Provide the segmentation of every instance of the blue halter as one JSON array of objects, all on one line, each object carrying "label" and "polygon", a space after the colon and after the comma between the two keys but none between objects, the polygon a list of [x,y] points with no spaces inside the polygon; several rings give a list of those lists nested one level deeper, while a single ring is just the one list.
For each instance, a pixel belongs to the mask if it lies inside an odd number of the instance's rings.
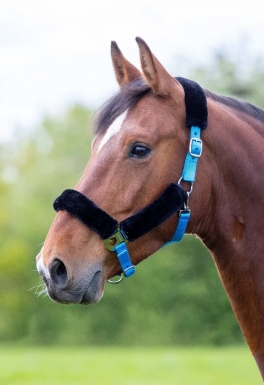
[{"label": "blue halter", "polygon": [[[54,202],[54,208],[56,211],[63,210],[67,211],[93,230],[104,240],[105,247],[112,252],[116,252],[122,271],[120,278],[115,281],[108,281],[111,283],[119,283],[124,277],[128,278],[135,273],[135,268],[131,261],[127,246],[127,242],[131,242],[142,236],[161,224],[173,214],[179,212],[179,218],[177,227],[172,239],[164,244],[163,246],[180,241],[185,233],[191,214],[188,203],[195,179],[198,161],[202,151],[201,131],[207,127],[207,106],[205,94],[201,87],[196,83],[187,79],[181,78],[177,78],[183,87],[185,92],[186,118],[186,124],[190,131],[190,138],[189,151],[186,156],[181,177],[178,184],[173,183],[152,203],[130,217],[119,223],[98,206],[92,201],[81,193],[75,190],[65,190]],[[190,183],[191,187],[188,192],[184,191],[181,186],[182,181]]]},{"label": "blue halter", "polygon": [[[190,218],[191,212],[189,208],[189,196],[192,191],[195,178],[198,161],[202,153],[202,148],[201,131],[207,128],[207,119],[208,115],[206,98],[203,90],[197,83],[187,79],[179,77],[176,77],[177,81],[180,82],[184,89],[185,93],[186,117],[186,124],[190,131],[190,136],[189,151],[186,156],[181,177],[178,183],[179,186],[182,181],[189,182],[191,185],[190,191],[187,192],[188,197],[183,209],[179,210],[179,217],[178,224],[172,239],[164,244],[163,247],[181,241],[185,233]],[[131,262],[128,250],[126,244],[126,240],[124,237],[117,246],[111,251],[116,251],[118,259],[123,271],[120,278],[116,281],[108,281],[111,283],[118,283],[122,281],[123,277],[129,277],[135,272],[135,268]]]},{"label": "blue halter", "polygon": [[[191,183],[191,188],[189,192],[187,192],[189,198],[190,193],[192,192],[193,184],[195,180],[197,164],[200,157],[202,153],[202,141],[200,138],[201,129],[198,127],[192,126],[190,132],[190,138],[189,151],[186,156],[183,170],[182,175],[178,183],[180,184],[182,180]],[[169,244],[176,243],[182,240],[186,230],[191,214],[188,203],[189,199],[187,199],[187,202],[183,210],[179,210],[179,218],[178,225],[173,236],[171,240],[165,243],[163,247]]]}]

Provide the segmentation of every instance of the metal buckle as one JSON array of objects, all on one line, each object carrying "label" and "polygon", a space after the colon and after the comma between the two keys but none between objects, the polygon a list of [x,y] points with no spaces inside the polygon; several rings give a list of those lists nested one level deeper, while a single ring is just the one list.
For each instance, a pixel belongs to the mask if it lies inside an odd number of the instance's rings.
[{"label": "metal buckle", "polygon": [[190,141],[189,148],[189,152],[192,157],[199,158],[201,156],[202,152],[202,140],[199,138],[191,138]]},{"label": "metal buckle", "polygon": [[108,238],[104,240],[105,247],[110,251],[114,251],[116,250],[116,246],[123,242],[127,244],[128,240],[124,232],[118,227],[118,228],[115,233]]}]

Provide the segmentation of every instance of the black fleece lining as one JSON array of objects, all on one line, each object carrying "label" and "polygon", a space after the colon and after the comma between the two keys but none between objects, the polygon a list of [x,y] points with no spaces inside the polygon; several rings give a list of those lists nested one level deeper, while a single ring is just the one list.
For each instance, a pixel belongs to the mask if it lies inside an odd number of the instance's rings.
[{"label": "black fleece lining", "polygon": [[144,235],[161,224],[172,215],[181,209],[187,199],[187,194],[181,187],[181,186],[173,182],[156,200],[144,208],[120,223],[120,227],[125,233],[130,241],[133,241],[139,237]]},{"label": "black fleece lining", "polygon": [[158,226],[175,213],[183,206],[187,198],[187,194],[178,184],[172,183],[168,187],[156,200],[138,212],[118,224],[118,222],[88,198],[78,191],[69,189],[65,190],[54,202],[53,206],[56,211],[65,210],[93,230],[103,239],[107,239],[116,231],[119,226],[125,233],[129,241],[133,241]]},{"label": "black fleece lining", "polygon": [[70,214],[78,219],[87,226],[98,234],[102,239],[106,239],[112,235],[118,227],[118,222],[110,216],[104,211],[83,194],[75,190],[67,189],[55,200],[53,206],[56,211],[62,210],[66,210]]},{"label": "black fleece lining", "polygon": [[206,98],[205,93],[201,86],[195,82],[191,80],[180,77],[176,77],[177,81],[181,84],[184,89],[185,93],[186,115],[186,124],[189,129],[193,126],[198,126],[202,130],[206,129],[207,125],[208,112],[207,109],[207,102]]}]

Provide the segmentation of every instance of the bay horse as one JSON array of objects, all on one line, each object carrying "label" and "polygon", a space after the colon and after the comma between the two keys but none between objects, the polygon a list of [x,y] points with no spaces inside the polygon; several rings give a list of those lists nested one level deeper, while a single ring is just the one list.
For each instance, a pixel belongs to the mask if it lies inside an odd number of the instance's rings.
[{"label": "bay horse", "polygon": [[99,110],[93,123],[95,136],[92,145],[92,154],[82,176],[74,190],[66,190],[54,201],[54,207],[57,212],[42,249],[37,257],[37,268],[45,283],[49,297],[57,302],[89,304],[99,301],[103,295],[105,284],[108,280],[117,275],[128,277],[136,271],[134,266],[171,241],[179,241],[185,232],[196,234],[210,251],[238,322],[264,379],[264,193],[264,111],[250,104],[214,94],[201,88],[197,83],[181,78],[172,77],[153,54],[142,38],[136,38],[139,48],[142,71],[133,66],[123,55],[114,41],[111,46],[111,55],[116,78],[121,89]]}]

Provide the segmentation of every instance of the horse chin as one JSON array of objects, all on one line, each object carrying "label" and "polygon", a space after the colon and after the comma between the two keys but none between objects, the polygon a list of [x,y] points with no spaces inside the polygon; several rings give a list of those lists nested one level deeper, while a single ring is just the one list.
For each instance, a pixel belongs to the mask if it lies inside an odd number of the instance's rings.
[{"label": "horse chin", "polygon": [[101,299],[104,293],[104,285],[102,285],[102,273],[103,272],[99,271],[95,273],[86,291],[85,291],[81,300],[79,303],[83,305],[86,305],[99,302]]}]

